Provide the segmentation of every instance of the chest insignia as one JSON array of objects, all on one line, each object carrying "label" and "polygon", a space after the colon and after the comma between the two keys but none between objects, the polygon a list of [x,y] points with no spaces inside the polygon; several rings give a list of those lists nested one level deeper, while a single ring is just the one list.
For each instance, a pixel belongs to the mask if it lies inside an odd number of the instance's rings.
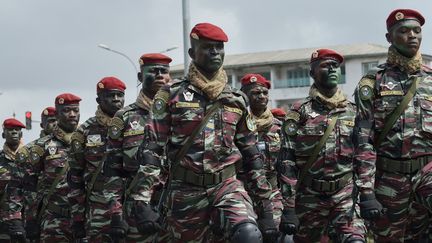
[{"label": "chest insignia", "polygon": [[50,155],[52,155],[56,154],[57,150],[57,147],[55,143],[51,141],[47,146],[47,149]]},{"label": "chest insignia", "polygon": [[194,93],[189,92],[191,91],[186,91],[184,92],[183,93],[184,99],[187,101],[192,101],[194,96]]}]

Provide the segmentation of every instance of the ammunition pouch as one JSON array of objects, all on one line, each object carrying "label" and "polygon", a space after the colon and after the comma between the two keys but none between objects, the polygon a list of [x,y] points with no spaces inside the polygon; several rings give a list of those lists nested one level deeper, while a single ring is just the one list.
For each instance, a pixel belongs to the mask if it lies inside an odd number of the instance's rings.
[{"label": "ammunition pouch", "polygon": [[217,172],[211,173],[207,173],[199,174],[194,172],[179,165],[173,166],[171,170],[171,178],[174,180],[179,180],[191,184],[204,187],[209,186],[216,185],[236,175],[236,167],[234,163]]},{"label": "ammunition pouch", "polygon": [[402,160],[392,159],[384,157],[377,157],[376,168],[383,171],[394,173],[410,174],[415,173],[423,168],[428,162],[432,160],[432,156],[428,155],[430,156],[424,156],[414,159]]},{"label": "ammunition pouch", "polygon": [[303,181],[304,185],[305,186],[311,188],[316,191],[321,192],[334,192],[339,190],[346,186],[350,181],[352,181],[353,176],[352,173],[348,173],[346,174],[340,178],[335,180],[324,180],[314,179],[310,176],[306,176]]}]

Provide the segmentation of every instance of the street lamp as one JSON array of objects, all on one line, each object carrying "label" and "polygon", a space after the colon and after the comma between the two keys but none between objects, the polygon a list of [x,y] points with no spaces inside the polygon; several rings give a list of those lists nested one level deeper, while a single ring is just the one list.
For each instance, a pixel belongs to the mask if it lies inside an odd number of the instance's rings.
[{"label": "street lamp", "polygon": [[160,53],[164,53],[180,48],[178,46],[174,46],[172,47],[171,47],[159,52]]},{"label": "street lamp", "polygon": [[[110,51],[114,53],[118,54],[126,58],[132,65],[135,71],[136,77],[137,77],[138,70],[135,64],[130,57],[123,53],[119,51],[112,49],[107,45],[103,44],[98,44],[98,47],[108,51]],[[140,84],[140,82],[137,78],[137,94],[138,92],[138,87]]]}]

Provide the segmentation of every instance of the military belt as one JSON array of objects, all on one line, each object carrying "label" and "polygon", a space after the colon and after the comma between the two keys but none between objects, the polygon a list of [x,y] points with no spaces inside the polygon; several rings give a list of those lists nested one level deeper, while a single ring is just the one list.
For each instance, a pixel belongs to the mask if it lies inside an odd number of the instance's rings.
[{"label": "military belt", "polygon": [[348,173],[346,174],[340,178],[335,180],[323,180],[315,179],[309,176],[304,178],[303,184],[307,187],[309,187],[316,191],[321,192],[334,192],[339,190],[346,186],[351,180],[353,177],[352,173]]},{"label": "military belt", "polygon": [[66,207],[68,206],[61,207],[63,206],[59,206],[53,203],[49,203],[47,206],[47,210],[52,213],[66,218],[70,217],[70,210]]},{"label": "military belt", "polygon": [[209,186],[219,184],[227,179],[236,175],[236,168],[234,164],[228,166],[220,171],[212,173],[207,173],[199,174],[194,172],[179,165],[173,166],[171,174],[171,178],[174,180],[179,180],[191,184],[199,186]]},{"label": "military belt", "polygon": [[376,165],[377,169],[392,173],[397,172],[397,173],[410,174],[414,173],[423,168],[428,162],[432,160],[432,156],[430,154],[429,156],[425,156],[419,157],[415,159],[403,160],[392,159],[384,157],[379,157],[378,156]]}]

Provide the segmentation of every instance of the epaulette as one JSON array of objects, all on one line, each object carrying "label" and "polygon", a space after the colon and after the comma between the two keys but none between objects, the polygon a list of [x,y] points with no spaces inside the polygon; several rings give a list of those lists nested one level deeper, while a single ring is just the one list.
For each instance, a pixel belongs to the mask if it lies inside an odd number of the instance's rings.
[{"label": "epaulette", "polygon": [[283,125],[283,130],[288,136],[292,136],[296,135],[301,117],[301,109],[303,105],[311,101],[312,100],[309,96],[305,98],[295,102],[287,113],[285,121]]},{"label": "epaulette", "polygon": [[51,134],[49,134],[45,136],[36,140],[35,141],[34,145],[32,146],[37,145],[42,147],[46,146],[44,145],[53,138],[53,135]]},{"label": "epaulette", "polygon": [[24,163],[26,162],[29,157],[30,159],[30,152],[29,147],[25,146],[21,147],[17,152],[16,161],[20,163]]},{"label": "epaulette", "polygon": [[293,103],[290,109],[292,110],[299,111],[300,111],[303,105],[311,101],[312,100],[311,97],[307,97],[302,99],[301,99]]},{"label": "epaulette", "polygon": [[82,150],[84,146],[83,146],[85,142],[85,138],[83,132],[78,130],[74,132],[73,133],[71,136],[71,146],[73,151],[76,152],[82,151]]},{"label": "epaulette", "polygon": [[133,103],[132,103],[127,106],[126,106],[118,111],[116,113],[114,117],[124,117],[126,113],[139,109],[138,104],[137,106],[135,102]]},{"label": "epaulette", "polygon": [[97,123],[96,117],[94,117],[96,116],[92,117],[88,119],[77,128],[77,130],[82,130],[82,131],[86,130],[96,123]]}]

